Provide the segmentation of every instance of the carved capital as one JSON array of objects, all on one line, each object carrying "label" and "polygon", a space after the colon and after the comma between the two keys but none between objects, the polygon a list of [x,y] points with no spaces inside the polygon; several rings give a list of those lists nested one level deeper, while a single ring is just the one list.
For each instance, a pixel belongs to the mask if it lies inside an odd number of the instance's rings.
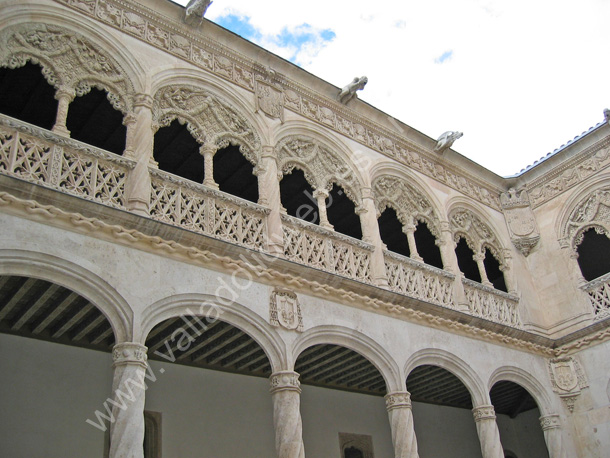
[{"label": "carved capital", "polygon": [[114,367],[122,365],[139,365],[143,367],[147,367],[147,347],[138,343],[132,342],[124,342],[115,345],[113,348],[113,365]]},{"label": "carved capital", "polygon": [[201,155],[203,156],[210,155],[214,155],[218,149],[218,148],[215,144],[211,143],[205,143],[205,144],[201,146],[199,150]]},{"label": "carved capital", "polygon": [[412,406],[411,401],[410,394],[407,390],[403,392],[393,392],[389,393],[385,396],[386,408],[389,411],[400,408],[406,408],[411,409]]},{"label": "carved capital", "polygon": [[301,393],[300,383],[299,378],[299,374],[293,371],[281,371],[273,373],[270,377],[270,393],[273,394],[277,392],[284,391],[295,391]]},{"label": "carved capital", "polygon": [[323,188],[319,188],[314,191],[312,195],[313,195],[314,198],[318,199],[319,197],[323,197],[324,199],[328,198],[329,194],[329,191]]},{"label": "carved capital", "polygon": [[71,102],[75,97],[75,91],[73,88],[63,85],[57,89],[57,90],[55,94],[55,99],[59,100],[63,99],[67,99],[68,102]]},{"label": "carved capital", "polygon": [[559,415],[553,414],[551,415],[541,416],[539,419],[541,427],[544,431],[552,429],[561,428],[561,424]]},{"label": "carved capital", "polygon": [[139,93],[134,95],[134,107],[141,107],[149,109],[152,109],[153,105],[153,98],[148,94],[143,93]]},{"label": "carved capital", "polygon": [[481,406],[473,408],[472,410],[475,422],[480,422],[486,420],[495,420],[496,418],[494,407],[491,405],[484,405],[486,406]]}]

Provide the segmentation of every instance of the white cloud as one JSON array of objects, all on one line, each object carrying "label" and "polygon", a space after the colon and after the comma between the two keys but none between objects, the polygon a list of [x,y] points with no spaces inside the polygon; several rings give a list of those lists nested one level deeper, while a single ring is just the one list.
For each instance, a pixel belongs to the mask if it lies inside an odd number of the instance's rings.
[{"label": "white cloud", "polygon": [[[323,45],[314,41],[295,61],[307,70],[341,88],[355,76],[368,75],[369,83],[359,95],[363,100],[434,138],[447,130],[460,130],[465,134],[453,147],[462,154],[502,175],[515,173],[603,119],[603,109],[610,104],[607,78],[610,73],[610,61],[607,57],[607,19],[610,15],[610,3],[604,0],[558,1],[494,0],[431,0],[427,2],[380,0],[373,3],[362,0],[287,2],[275,0],[215,0],[205,17],[213,21],[230,12],[248,16],[251,24],[265,36],[273,36],[306,24],[317,30],[331,29],[336,37]],[[260,43],[285,56],[284,49],[276,43]],[[435,61],[449,51],[451,55],[440,64]]]}]

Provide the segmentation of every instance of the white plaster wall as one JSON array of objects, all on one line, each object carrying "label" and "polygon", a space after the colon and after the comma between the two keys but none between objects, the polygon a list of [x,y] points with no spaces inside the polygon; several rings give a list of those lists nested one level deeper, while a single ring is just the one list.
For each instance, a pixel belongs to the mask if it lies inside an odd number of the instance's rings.
[{"label": "white plaster wall", "polygon": [[0,456],[9,458],[102,458],[104,449],[104,433],[85,422],[86,418],[95,420],[94,412],[102,408],[103,403],[110,394],[112,381],[111,354],[4,334],[0,335]]}]

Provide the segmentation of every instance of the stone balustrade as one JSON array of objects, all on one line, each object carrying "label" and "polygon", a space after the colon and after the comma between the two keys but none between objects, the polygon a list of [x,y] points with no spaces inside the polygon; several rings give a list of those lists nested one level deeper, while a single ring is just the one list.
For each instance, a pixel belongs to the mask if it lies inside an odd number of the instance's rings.
[{"label": "stone balustrade", "polygon": [[596,321],[610,317],[610,273],[608,273],[591,281],[582,286],[582,289],[588,294],[591,305],[593,309],[594,319]]},{"label": "stone balustrade", "polygon": [[467,301],[469,305],[469,309],[467,313],[498,323],[517,328],[522,328],[522,323],[518,309],[519,299],[518,297],[481,284],[471,280],[464,278],[462,280]]}]

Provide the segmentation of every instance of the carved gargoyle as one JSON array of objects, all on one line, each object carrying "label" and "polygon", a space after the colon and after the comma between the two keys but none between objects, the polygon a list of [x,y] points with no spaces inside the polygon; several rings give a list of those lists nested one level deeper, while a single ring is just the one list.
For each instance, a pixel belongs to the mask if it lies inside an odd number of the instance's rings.
[{"label": "carved gargoyle", "polygon": [[446,131],[437,139],[437,143],[434,149],[435,152],[442,153],[447,149],[451,147],[455,141],[463,136],[463,132],[450,131]]},{"label": "carved gargoyle", "polygon": [[365,76],[359,78],[355,77],[352,81],[341,90],[338,96],[339,102],[345,105],[354,98],[356,97],[356,91],[362,90],[367,83],[369,79]]},{"label": "carved gargoyle", "polygon": [[185,9],[185,13],[184,22],[189,25],[196,26],[200,24],[206,12],[209,7],[213,2],[210,0],[190,0]]}]

